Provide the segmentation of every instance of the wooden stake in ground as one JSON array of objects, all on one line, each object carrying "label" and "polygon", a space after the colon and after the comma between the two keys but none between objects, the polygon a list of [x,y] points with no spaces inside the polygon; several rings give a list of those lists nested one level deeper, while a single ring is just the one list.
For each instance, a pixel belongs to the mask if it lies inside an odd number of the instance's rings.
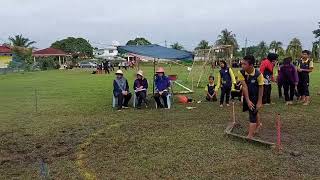
[{"label": "wooden stake in ground", "polygon": [[277,142],[276,146],[278,151],[281,151],[282,150],[281,137],[281,125],[280,114],[278,114],[276,120],[277,135]]},{"label": "wooden stake in ground", "polygon": [[37,114],[38,110],[38,98],[37,95],[38,97],[37,93],[37,89],[35,89],[35,110]]},{"label": "wooden stake in ground", "polygon": [[235,111],[235,102],[232,102],[232,112],[233,120],[233,124],[236,124]]}]

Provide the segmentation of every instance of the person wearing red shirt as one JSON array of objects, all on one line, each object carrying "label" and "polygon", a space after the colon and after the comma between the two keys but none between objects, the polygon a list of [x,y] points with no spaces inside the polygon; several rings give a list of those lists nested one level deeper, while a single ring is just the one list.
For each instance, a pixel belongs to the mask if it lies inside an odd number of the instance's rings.
[{"label": "person wearing red shirt", "polygon": [[271,81],[274,81],[273,73],[274,65],[277,59],[278,59],[278,55],[274,53],[269,53],[266,59],[262,60],[260,67],[260,72],[263,74],[264,78],[264,84],[263,99],[262,103],[266,105],[270,105],[271,103],[271,92],[272,88],[271,85]]}]

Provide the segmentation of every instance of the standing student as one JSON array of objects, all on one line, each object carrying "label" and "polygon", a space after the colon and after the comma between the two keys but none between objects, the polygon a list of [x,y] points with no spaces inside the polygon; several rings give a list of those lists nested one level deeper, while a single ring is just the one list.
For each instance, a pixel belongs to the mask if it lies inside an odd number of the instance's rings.
[{"label": "standing student", "polygon": [[[165,74],[164,68],[160,67],[156,72],[155,85],[155,93],[154,97],[158,107],[161,108],[168,108],[168,106],[167,97],[170,86],[170,81],[169,79]],[[165,104],[162,104],[160,98],[162,98],[164,103]]]},{"label": "standing student", "polygon": [[242,101],[242,85],[240,81],[239,82],[237,75],[236,78],[236,82],[235,87],[231,92],[231,99],[233,100],[237,97],[239,101]]},{"label": "standing student", "polygon": [[129,88],[128,81],[123,77],[123,73],[121,70],[117,70],[115,74],[116,74],[116,78],[113,82],[113,92],[114,96],[118,98],[118,105],[117,109],[120,110],[123,108],[128,108],[128,103],[130,100],[132,96],[129,90]]},{"label": "standing student", "polygon": [[213,102],[217,101],[216,93],[215,88],[216,87],[214,83],[214,76],[209,76],[209,82],[205,88],[206,100],[209,101],[213,101]]},{"label": "standing student", "polygon": [[273,76],[274,62],[278,59],[278,55],[274,53],[269,53],[266,59],[262,60],[260,67],[260,72],[263,74],[264,78],[264,85],[263,104],[270,105],[271,103],[271,89],[272,91],[271,81],[274,81]]},{"label": "standing student", "polygon": [[134,89],[136,94],[137,100],[138,98],[137,108],[140,109],[141,107],[142,102],[144,102],[147,107],[148,103],[146,98],[147,96],[148,82],[146,78],[144,78],[143,71],[139,70],[137,73],[137,78],[134,82]]},{"label": "standing student", "polygon": [[234,84],[236,84],[236,82],[234,74],[232,69],[228,67],[226,61],[221,61],[220,64],[221,69],[220,70],[218,75],[218,79],[216,88],[216,92],[218,92],[219,88],[221,87],[220,106],[221,107],[223,107],[224,100],[225,98],[226,105],[230,107],[229,103],[231,90],[234,88]]},{"label": "standing student", "polygon": [[311,52],[307,50],[303,50],[305,51],[302,51],[302,55],[300,60],[298,60],[297,69],[299,78],[298,89],[300,97],[300,99],[303,103],[303,105],[309,105],[310,101],[309,82],[309,73],[311,73],[312,72],[314,67],[313,62],[310,57],[311,53]]},{"label": "standing student", "polygon": [[[293,99],[296,87],[297,87],[298,83],[298,75],[297,71],[295,67],[291,62],[292,62],[292,58],[290,57],[288,57],[284,59],[283,64],[280,68],[279,77],[279,82],[283,85],[284,89],[284,93],[286,104],[287,105],[292,105],[293,103]],[[289,94],[290,92],[290,96]]]},{"label": "standing student", "polygon": [[264,87],[263,88],[264,82],[264,78],[262,74],[258,70],[254,68],[255,60],[254,56],[248,55],[250,56],[245,56],[243,59],[242,66],[242,70],[239,71],[238,76],[239,80],[241,83],[243,87],[244,100],[243,103],[243,111],[249,111],[249,119],[250,121],[249,126],[249,130],[247,138],[248,138],[252,139],[255,133],[257,133],[260,128],[262,125],[260,118],[260,115],[258,111],[262,106],[262,99]]}]

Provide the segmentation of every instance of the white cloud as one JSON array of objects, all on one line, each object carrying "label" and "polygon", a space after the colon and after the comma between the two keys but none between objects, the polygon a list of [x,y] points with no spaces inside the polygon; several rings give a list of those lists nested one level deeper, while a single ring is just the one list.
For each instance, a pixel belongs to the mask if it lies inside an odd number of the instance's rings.
[{"label": "white cloud", "polygon": [[202,38],[213,42],[222,28],[227,28],[236,33],[240,44],[242,45],[246,36],[253,43],[263,40],[270,41],[274,39],[285,41],[284,44],[293,37],[299,37],[308,48],[313,40],[312,30],[316,28],[319,20],[319,13],[320,0],[307,0],[303,1],[297,0],[227,0],[223,1],[219,0],[135,0],[122,0],[118,1],[110,0],[92,0],[88,1],[70,0],[11,0],[1,2],[1,8],[0,15],[5,21],[1,23],[0,39],[7,39],[8,35],[23,34],[37,41],[39,47],[49,46],[54,40],[69,36],[83,36],[93,42],[110,43],[114,40],[124,43],[129,39],[138,36],[145,36],[153,42],[175,42],[182,42],[186,47],[191,48],[197,44]]}]

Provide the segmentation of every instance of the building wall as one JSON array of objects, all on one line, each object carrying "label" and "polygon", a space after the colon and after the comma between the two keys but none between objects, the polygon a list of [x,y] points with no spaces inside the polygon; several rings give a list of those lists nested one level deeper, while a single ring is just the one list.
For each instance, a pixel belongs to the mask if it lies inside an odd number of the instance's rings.
[{"label": "building wall", "polygon": [[8,55],[0,55],[0,68],[7,68],[9,64],[12,60],[12,56]]}]

